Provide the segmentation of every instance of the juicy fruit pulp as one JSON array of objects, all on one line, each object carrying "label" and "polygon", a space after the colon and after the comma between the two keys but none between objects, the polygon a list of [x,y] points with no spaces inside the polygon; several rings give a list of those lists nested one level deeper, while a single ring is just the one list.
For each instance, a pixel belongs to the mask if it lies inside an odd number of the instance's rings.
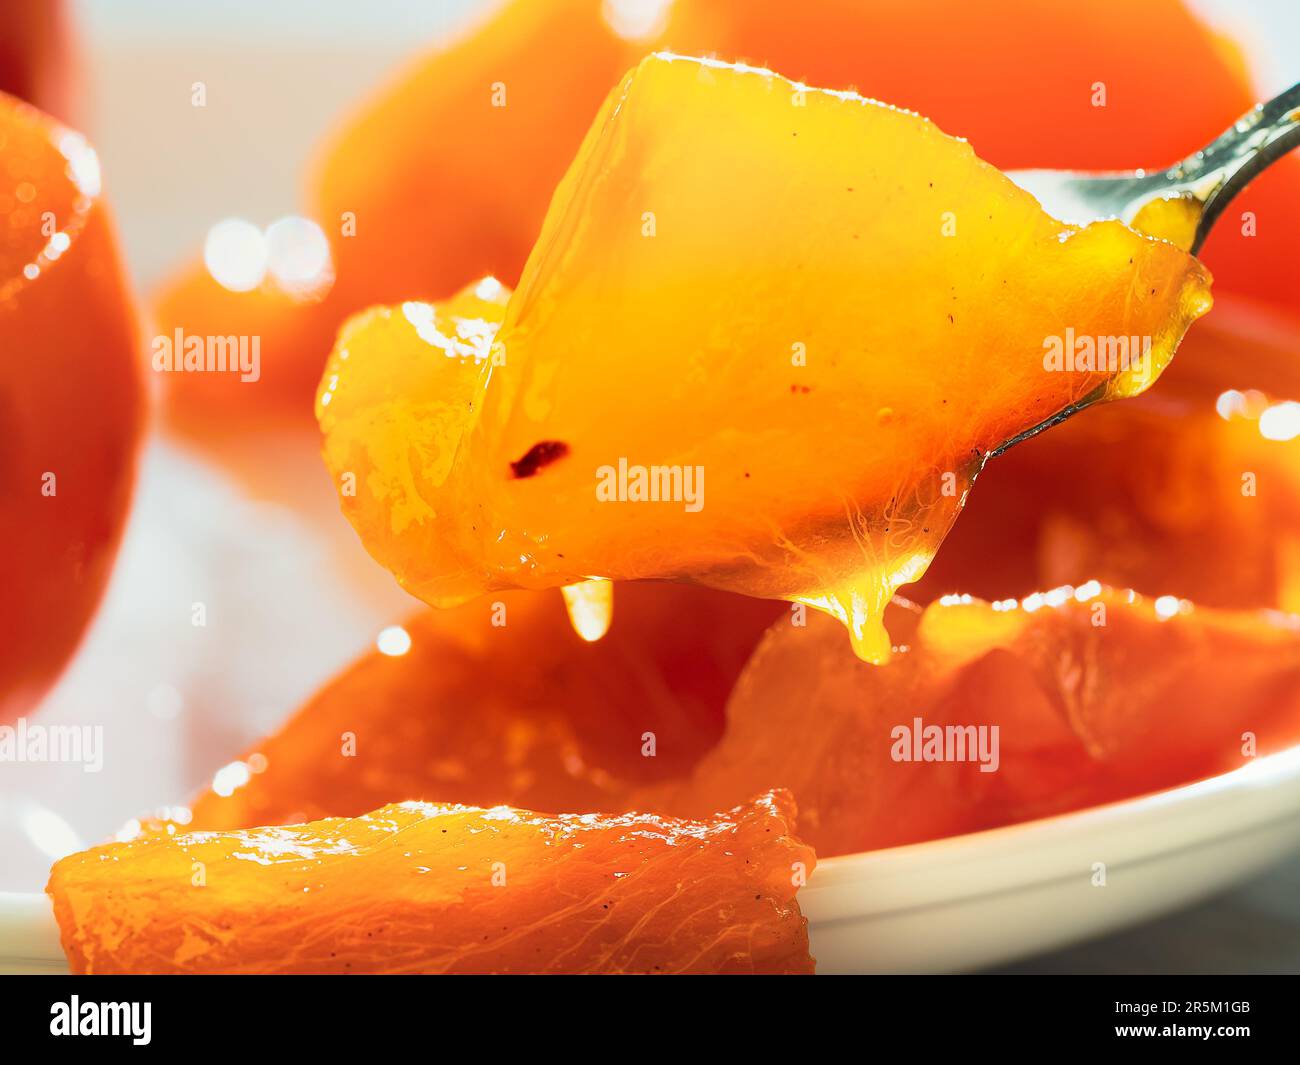
[{"label": "juicy fruit pulp", "polygon": [[[1104,171],[1164,168],[1210,142],[1259,102],[1241,51],[1181,0],[1097,0],[1084,6],[1069,0],[1005,0],[963,5],[944,0],[803,0],[794,20],[787,0],[677,0],[661,45],[675,51],[749,61],[813,84],[856,91],[926,115],[942,129],[969,140],[983,159],[1004,170],[1035,168]],[[1296,302],[1290,263],[1300,237],[1300,215],[1293,209],[1300,186],[1300,158],[1288,158],[1262,173],[1214,230],[1201,256],[1215,277],[1216,291],[1234,291],[1290,308]],[[1194,86],[1184,74],[1197,70]]]},{"label": "juicy fruit pulp", "polygon": [[[812,973],[805,924],[794,892],[815,864],[812,851],[792,837],[793,804],[778,792],[701,822],[642,815],[552,817],[515,809],[400,803],[359,818],[238,832],[153,835],[92,849],[56,862],[48,885],[66,949],[75,973]],[[204,869],[205,881],[196,886],[195,868]]]},{"label": "juicy fruit pulp", "polygon": [[826,857],[965,833],[1092,806],[1234,769],[1300,740],[1300,631],[1296,619],[1268,613],[1222,612],[1102,589],[1095,583],[995,605],[967,598],[942,600],[910,620],[909,649],[881,668],[869,668],[848,654],[832,622],[813,616],[805,628],[778,622],[753,657],[729,702],[727,734],[685,784],[665,786],[634,798],[638,805],[688,814],[745,793],[756,782],[790,789],[799,803],[801,835]]},{"label": "juicy fruit pulp", "polygon": [[555,591],[507,594],[495,603],[480,601],[445,612],[427,611],[405,624],[411,646],[399,657],[373,651],[324,687],[274,735],[254,746],[241,761],[257,768],[240,787],[207,790],[194,805],[186,829],[230,829],[300,822],[328,816],[357,816],[388,802],[415,799],[489,806],[500,804],[561,812],[624,812],[633,789],[686,773],[722,734],[724,705],[754,645],[781,608],[775,604],[677,584],[629,584],[620,589],[620,607],[609,634],[597,644],[585,643],[565,625],[560,599]]},{"label": "juicy fruit pulp", "polygon": [[[302,417],[328,347],[319,336],[369,304],[446,298],[474,278],[488,273],[514,285],[538,233],[552,193],[612,83],[650,47],[749,61],[812,84],[857,91],[927,115],[941,128],[969,139],[984,158],[1002,169],[1041,167],[1105,170],[1166,166],[1219,134],[1257,100],[1239,54],[1176,0],[1097,0],[1085,6],[1066,0],[954,6],[949,0],[804,0],[792,21],[787,0],[675,0],[666,25],[619,26],[610,0],[512,0],[445,45],[431,50],[340,125],[313,171],[309,212],[332,236],[339,283],[323,304],[295,304],[264,293],[224,294],[187,273],[164,290],[156,316],[165,335],[178,325],[189,335],[207,335],[201,321],[221,315],[220,335],[254,335],[270,313],[275,333],[264,340],[267,379],[240,389],[218,374],[168,376],[177,422],[209,443],[254,419]],[[1217,226],[1203,254],[1219,286],[1289,305],[1293,295],[1287,263],[1300,231],[1292,206],[1300,183],[1300,160],[1289,159],[1261,174],[1240,199],[1242,224]],[[448,151],[448,145],[473,145],[473,151]],[[1182,75],[1196,69],[1195,85]]]},{"label": "juicy fruit pulp", "polygon": [[30,107],[0,93],[0,221],[6,233],[0,244],[0,416],[6,439],[0,459],[0,586],[5,590],[0,619],[0,723],[23,712],[42,696],[76,645],[102,594],[117,548],[133,485],[135,452],[145,405],[133,305],[120,267],[113,233],[100,192],[98,158],[83,139]]},{"label": "juicy fruit pulp", "polygon": [[[1079,403],[1141,391],[1164,366],[1187,325],[1208,307],[1207,276],[1189,255],[1111,222],[1077,229],[1055,222],[1025,193],[923,119],[848,94],[819,91],[746,67],[657,55],[648,58],[615,89],[556,194],[540,239],[495,336],[487,335],[499,313],[465,293],[443,312],[423,307],[424,335],[410,310],[379,312],[400,331],[392,341],[365,321],[342,337],[317,404],[335,477],[356,474],[356,495],[343,506],[369,548],[410,590],[435,606],[454,603],[489,589],[572,584],[585,579],[681,579],[756,596],[805,601],[846,620],[860,655],[879,662],[890,649],[878,617],[896,588],[922,575],[988,454],[1008,441]],[[1134,363],[1047,362],[1049,338],[1133,338]]]}]

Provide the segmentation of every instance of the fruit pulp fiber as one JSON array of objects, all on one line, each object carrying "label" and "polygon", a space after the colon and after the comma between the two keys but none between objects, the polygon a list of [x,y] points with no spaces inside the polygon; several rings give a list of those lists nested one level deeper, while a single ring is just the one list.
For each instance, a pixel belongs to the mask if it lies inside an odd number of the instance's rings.
[{"label": "fruit pulp fiber", "polygon": [[794,808],[789,796],[775,792],[700,822],[644,814],[551,816],[505,807],[487,809],[414,802],[392,804],[361,817],[223,833],[151,834],[78,853],[55,863],[48,886],[73,972],[80,974],[149,973],[185,974],[634,973],[812,973],[805,922],[794,893],[814,865],[813,851],[790,834]]},{"label": "fruit pulp fiber", "polygon": [[822,858],[967,833],[1098,805],[1228,771],[1300,741],[1300,627],[1294,617],[1265,611],[1217,611],[1174,599],[1149,599],[1089,583],[992,603],[953,595],[891,621],[906,648],[884,667],[870,667],[847,653],[833,623],[813,615],[805,627],[775,624],[743,673],[728,705],[726,734],[686,781],[654,787],[632,799],[636,806],[685,814],[728,801],[760,781],[791,790],[800,805],[800,832]]}]

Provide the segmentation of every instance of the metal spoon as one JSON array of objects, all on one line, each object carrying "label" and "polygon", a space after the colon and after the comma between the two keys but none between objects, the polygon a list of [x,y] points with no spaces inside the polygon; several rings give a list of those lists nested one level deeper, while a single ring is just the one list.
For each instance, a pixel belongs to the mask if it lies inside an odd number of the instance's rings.
[{"label": "metal spoon", "polygon": [[1213,142],[1165,171],[1092,174],[1046,170],[1012,171],[1008,175],[1015,183],[1036,197],[1047,212],[1062,221],[1079,224],[1113,217],[1131,224],[1143,208],[1161,200],[1182,199],[1199,213],[1189,251],[1196,254],[1225,207],[1258,173],[1300,144],[1300,83],[1271,100],[1256,106]]},{"label": "metal spoon", "polygon": [[[1118,219],[1130,225],[1146,209],[1166,201],[1181,201],[1193,223],[1185,240],[1174,239],[1194,254],[1200,250],[1210,230],[1230,201],[1260,172],[1300,144],[1300,83],[1269,101],[1258,105],[1210,144],[1166,170],[1090,174],[1051,170],[1008,171],[1007,177],[1034,196],[1049,214],[1064,222],[1080,225],[1099,220]],[[1010,439],[988,454],[992,458],[1010,447],[1056,425],[1096,401],[1097,393],[1067,407],[1042,423]]]}]

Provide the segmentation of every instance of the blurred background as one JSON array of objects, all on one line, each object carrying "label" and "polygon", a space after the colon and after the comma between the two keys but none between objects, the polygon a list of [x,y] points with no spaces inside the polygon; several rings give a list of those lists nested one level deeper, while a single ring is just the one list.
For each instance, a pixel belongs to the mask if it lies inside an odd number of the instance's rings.
[{"label": "blurred background", "polygon": [[[137,498],[106,600],[75,661],[41,710],[41,723],[104,724],[106,753],[103,772],[88,775],[78,766],[4,765],[0,770],[0,891],[40,890],[52,857],[110,834],[131,817],[184,799],[373,640],[380,629],[416,606],[363,553],[340,517],[325,530],[296,509],[247,495],[225,472],[179,443],[154,440],[144,450]],[[222,0],[221,4],[166,0],[78,0],[71,4],[80,81],[67,118],[95,144],[136,292],[146,293],[202,244],[209,226],[236,215],[262,226],[301,209],[304,165],[330,126],[409,57],[494,5],[488,0]],[[1019,971],[1295,971],[1300,963],[1300,862],[1231,895],[1136,931],[1021,966]],[[1198,0],[1192,6],[1233,36],[1249,54],[1262,97],[1300,80],[1300,5],[1293,0]],[[333,495],[318,464],[302,474],[317,479],[322,510],[333,510]],[[208,625],[191,625],[191,605],[206,603]],[[191,106],[191,85],[206,86],[206,107]]]}]

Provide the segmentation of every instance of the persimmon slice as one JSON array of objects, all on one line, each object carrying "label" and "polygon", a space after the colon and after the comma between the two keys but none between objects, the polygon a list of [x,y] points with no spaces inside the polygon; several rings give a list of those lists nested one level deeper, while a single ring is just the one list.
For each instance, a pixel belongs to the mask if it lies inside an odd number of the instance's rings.
[{"label": "persimmon slice", "polygon": [[[1140,392],[1166,364],[1189,322],[1208,308],[1207,274],[1188,254],[1112,222],[1077,229],[1057,222],[1002,175],[922,118],[846,93],[820,91],[757,69],[661,54],[646,58],[612,93],[562,184],[498,331],[467,352],[463,334],[494,317],[476,310],[468,326],[461,296],[443,312],[418,305],[430,329],[422,346],[409,307],[383,312],[401,335],[388,338],[367,319],[342,335],[318,400],[328,462],[340,481],[356,472],[356,493],[344,507],[371,551],[422,599],[442,607],[495,588],[567,585],[594,578],[686,580],[752,595],[806,602],[846,620],[860,656],[880,662],[889,652],[879,615],[896,588],[921,576],[990,452],[1077,404]],[[1132,357],[1054,358],[1051,340],[1074,351],[1077,338],[1132,343]],[[340,451],[389,457],[385,470],[359,469]],[[385,426],[403,417],[403,436]]]},{"label": "persimmon slice", "polygon": [[1089,584],[995,603],[954,596],[892,622],[909,648],[883,667],[869,668],[847,653],[833,623],[813,615],[805,628],[779,621],[760,646],[730,700],[725,738],[696,768],[689,782],[635,797],[638,804],[683,813],[727,804],[759,782],[790,789],[799,803],[801,834],[825,857],[955,835],[1096,805],[1240,768],[1254,757],[1300,741],[1300,627],[1294,617],[1264,612],[1215,611],[1170,598],[1149,599]]},{"label": "persimmon slice", "polygon": [[983,471],[979,486],[924,579],[906,594],[922,601],[953,592],[1001,599],[1091,578],[1153,596],[1175,594],[1205,606],[1236,609],[1267,607],[1300,613],[1300,347],[1300,321],[1229,296],[1191,332],[1159,384],[1137,400],[1090,410],[1060,427],[1018,445]]},{"label": "persimmon slice", "polygon": [[426,610],[404,623],[406,638],[400,655],[375,649],[328,683],[277,731],[221,771],[190,809],[189,829],[247,828],[361,814],[394,800],[423,799],[489,806],[501,804],[560,812],[624,812],[634,788],[685,775],[722,734],[725,703],[754,646],[781,609],[780,605],[677,583],[629,583],[620,588],[620,606],[608,636],[594,644],[567,629],[557,592],[514,593],[445,611]]},{"label": "persimmon slice", "polygon": [[777,792],[701,822],[637,814],[549,816],[506,807],[486,809],[413,802],[394,804],[355,819],[330,819],[289,827],[169,836],[156,834],[91,849],[56,862],[49,883],[65,949],[75,973],[812,973],[806,927],[794,894],[814,865],[813,852],[792,835],[793,803]]}]

